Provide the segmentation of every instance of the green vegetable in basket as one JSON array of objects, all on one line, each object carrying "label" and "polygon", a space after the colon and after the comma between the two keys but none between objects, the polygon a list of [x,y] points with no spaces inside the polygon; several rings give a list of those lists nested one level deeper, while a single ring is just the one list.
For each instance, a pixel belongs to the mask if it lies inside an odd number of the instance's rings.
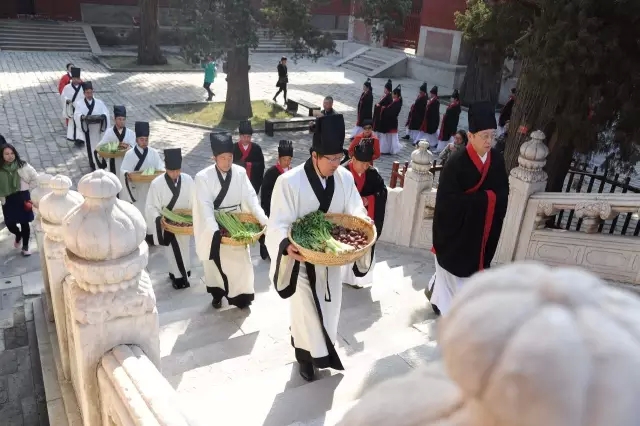
[{"label": "green vegetable in basket", "polygon": [[179,214],[173,211],[169,210],[165,207],[162,208],[161,214],[168,220],[175,223],[187,224],[192,225],[193,223],[193,218],[191,215]]},{"label": "green vegetable in basket", "polygon": [[152,167],[144,170],[141,174],[142,175],[154,175],[156,170]]},{"label": "green vegetable in basket", "polygon": [[99,147],[99,151],[103,152],[114,153],[118,151],[119,149],[119,142],[110,142],[105,144],[104,144]]},{"label": "green vegetable in basket", "polygon": [[292,225],[292,237],[295,242],[301,246],[307,249],[319,252],[331,253],[336,255],[356,250],[355,248],[347,244],[341,242],[334,239],[330,233],[334,225],[326,219],[324,213],[320,211],[314,211],[299,219]]},{"label": "green vegetable in basket", "polygon": [[227,230],[231,238],[240,242],[251,242],[262,229],[259,225],[252,223],[244,223],[238,220],[236,216],[230,213],[219,211],[214,213],[217,223]]}]

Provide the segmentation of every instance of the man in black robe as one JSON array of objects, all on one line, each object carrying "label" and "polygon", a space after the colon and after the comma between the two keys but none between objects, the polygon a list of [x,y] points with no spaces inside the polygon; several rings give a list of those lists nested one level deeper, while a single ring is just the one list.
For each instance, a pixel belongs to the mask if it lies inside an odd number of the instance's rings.
[{"label": "man in black robe", "polygon": [[373,116],[372,110],[373,106],[373,96],[372,91],[371,80],[369,77],[363,85],[363,89],[358,103],[357,110],[357,119],[356,124],[352,132],[351,137],[351,141],[356,136],[362,132],[364,127],[363,123],[367,120],[371,120]]},{"label": "man in black robe", "polygon": [[381,114],[384,108],[385,107],[391,104],[393,100],[391,92],[392,92],[392,82],[389,78],[384,87],[384,94],[380,101],[375,105],[373,115],[373,130],[378,133],[384,133],[384,129],[381,120]]},{"label": "man in black robe", "polygon": [[430,98],[426,106],[425,116],[420,128],[421,132],[425,133],[426,140],[428,141],[431,149],[436,149],[438,142],[437,133],[440,122],[440,103],[438,97],[438,87],[434,86],[430,91]]},{"label": "man in black robe", "polygon": [[401,86],[399,85],[392,91],[392,102],[387,106],[382,108],[380,116],[380,120],[382,129],[378,136],[380,143],[380,154],[390,154],[394,155],[400,152],[402,148],[398,136],[398,117],[401,111],[403,102],[401,92]]},{"label": "man in black robe", "polygon": [[[278,148],[278,160],[276,164],[272,166],[265,172],[260,196],[261,198],[261,206],[268,218],[270,214],[270,207],[272,194],[277,178],[291,168],[291,163],[293,156],[293,143],[289,140],[280,140]],[[269,255],[264,242],[264,234],[260,239],[260,251],[262,259],[265,260],[269,259]]]},{"label": "man in black robe", "polygon": [[256,193],[259,193],[262,183],[265,166],[264,156],[260,146],[252,141],[253,130],[250,121],[245,120],[240,122],[239,127],[239,142],[234,143],[233,150],[233,163],[245,168],[249,179]]},{"label": "man in black robe", "polygon": [[408,129],[407,134],[402,138],[406,140],[412,140],[413,145],[417,144],[421,137],[421,133],[420,129],[425,118],[426,108],[428,99],[427,96],[427,83],[425,82],[420,86],[418,95],[413,105],[412,105],[405,125]]},{"label": "man in black robe", "polygon": [[451,102],[448,106],[442,118],[438,140],[439,140],[436,153],[440,153],[447,148],[448,144],[454,142],[453,138],[458,129],[459,119],[461,112],[461,107],[459,97],[459,93],[456,88],[451,96]]},{"label": "man in black robe", "polygon": [[454,296],[464,284],[465,279],[479,271],[489,268],[497,247],[507,207],[509,188],[508,178],[503,157],[499,152],[491,147],[496,128],[495,111],[491,103],[485,102],[471,105],[469,109],[469,142],[466,149],[454,154],[446,163],[440,175],[433,221],[433,251],[436,257],[436,271],[434,283],[430,300],[436,313],[447,314]]}]

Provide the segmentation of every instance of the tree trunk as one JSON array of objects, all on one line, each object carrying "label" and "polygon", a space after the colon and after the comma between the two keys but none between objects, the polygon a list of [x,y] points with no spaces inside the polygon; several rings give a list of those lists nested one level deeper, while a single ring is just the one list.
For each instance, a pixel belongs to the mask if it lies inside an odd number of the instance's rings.
[{"label": "tree trunk", "polygon": [[567,141],[561,134],[561,132],[556,131],[550,139],[548,143],[549,147],[549,152],[545,169],[548,175],[548,179],[546,191],[551,192],[562,192],[566,175],[570,168],[574,152],[574,147],[570,140]]},{"label": "tree trunk", "polygon": [[138,48],[138,54],[137,63],[140,65],[162,65],[167,64],[167,60],[162,54],[159,44],[159,26],[158,22],[159,8],[159,0],[139,0],[140,10],[140,36]]},{"label": "tree trunk", "polygon": [[527,77],[528,62],[525,61],[517,88],[517,96],[510,122],[504,155],[505,163],[508,171],[517,166],[520,147],[529,137],[530,132],[537,130],[542,130],[547,138],[547,145],[555,132],[556,126],[554,119],[558,109],[559,100],[554,95],[556,91],[547,89],[539,84],[531,81]]},{"label": "tree trunk", "polygon": [[501,83],[502,69],[504,58],[501,54],[490,52],[488,48],[480,47],[473,47],[469,55],[467,62],[467,67],[462,85],[460,91],[461,101],[463,105],[467,106],[474,102],[487,101],[497,105]]},{"label": "tree trunk", "polygon": [[238,121],[247,119],[253,116],[252,110],[249,81],[249,54],[248,47],[239,47],[228,52],[227,57],[227,64],[228,68],[227,79],[227,91],[225,107],[223,118],[226,120]]}]

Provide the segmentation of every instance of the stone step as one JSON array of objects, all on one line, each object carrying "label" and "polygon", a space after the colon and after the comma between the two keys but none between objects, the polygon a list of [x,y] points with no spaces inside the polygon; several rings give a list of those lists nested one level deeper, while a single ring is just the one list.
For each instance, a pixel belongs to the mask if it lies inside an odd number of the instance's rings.
[{"label": "stone step", "polygon": [[378,57],[370,55],[368,55],[368,52],[364,52],[363,54],[356,57],[356,58],[361,59],[362,59],[376,65],[376,66],[380,66],[387,62],[386,61],[386,60],[381,59]]},{"label": "stone step", "polygon": [[0,44],[0,50],[23,51],[62,51],[85,52],[90,52],[91,48],[87,45],[86,47],[64,46],[32,46],[20,44]]},{"label": "stone step", "polygon": [[312,420],[308,421],[298,421],[288,426],[334,426],[338,424],[344,417],[350,409],[358,403],[360,399],[356,399],[340,406],[332,409],[324,413],[320,416]]},{"label": "stone step", "polygon": [[352,63],[353,62],[348,62],[343,64],[342,63],[341,67],[366,75],[368,75],[372,70],[371,68],[367,67],[362,67]]},{"label": "stone step", "polygon": [[384,62],[379,61],[377,60],[373,60],[369,58],[361,56],[352,59],[349,63],[352,63],[362,67],[366,67],[371,69],[375,69],[379,67],[384,65]]},{"label": "stone step", "polygon": [[61,34],[84,34],[83,28],[79,27],[59,27],[53,26],[49,27],[34,27],[12,26],[8,26],[0,24],[0,32],[19,32],[27,34],[31,33],[40,34],[44,33]]},{"label": "stone step", "polygon": [[41,36],[32,37],[34,36],[13,34],[9,35],[0,34],[0,43],[10,43],[18,41],[38,43],[45,43],[49,44],[53,43],[74,45],[75,44],[88,44],[86,37],[75,36],[71,37],[57,35]]}]

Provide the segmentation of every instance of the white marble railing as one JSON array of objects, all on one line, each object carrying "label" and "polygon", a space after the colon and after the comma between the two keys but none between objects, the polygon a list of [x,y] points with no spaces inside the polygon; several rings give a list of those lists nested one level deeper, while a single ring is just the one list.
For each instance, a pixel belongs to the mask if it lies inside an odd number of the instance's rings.
[{"label": "white marble railing", "polygon": [[140,348],[134,345],[121,345],[116,347],[103,356],[100,362],[97,373],[100,392],[100,408],[102,425],[127,426],[187,426],[195,424],[189,420],[185,410],[181,406],[176,392]]}]

